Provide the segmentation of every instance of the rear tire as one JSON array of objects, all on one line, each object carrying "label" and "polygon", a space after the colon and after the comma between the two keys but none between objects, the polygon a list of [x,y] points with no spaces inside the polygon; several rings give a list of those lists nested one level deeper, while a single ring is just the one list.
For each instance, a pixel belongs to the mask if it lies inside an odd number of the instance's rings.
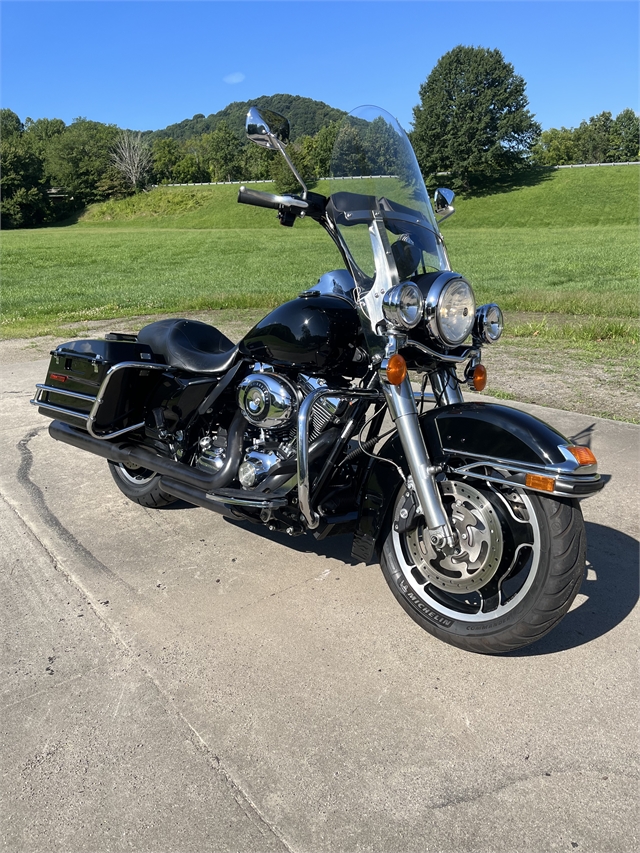
[{"label": "rear tire", "polygon": [[553,629],[568,611],[582,583],[586,564],[586,540],[581,511],[577,501],[528,493],[521,490],[499,491],[480,481],[447,481],[441,484],[446,509],[450,518],[459,517],[454,523],[464,543],[462,557],[444,558],[436,553],[419,529],[400,534],[400,511],[406,506],[407,492],[402,487],[395,503],[390,529],[384,541],[381,556],[382,571],[394,595],[414,621],[437,638],[467,651],[494,654],[516,650],[536,641]]},{"label": "rear tire", "polygon": [[122,493],[133,502],[148,508],[159,508],[175,503],[178,499],[164,492],[160,487],[160,475],[148,469],[131,464],[118,463],[108,462],[110,472],[116,484]]}]

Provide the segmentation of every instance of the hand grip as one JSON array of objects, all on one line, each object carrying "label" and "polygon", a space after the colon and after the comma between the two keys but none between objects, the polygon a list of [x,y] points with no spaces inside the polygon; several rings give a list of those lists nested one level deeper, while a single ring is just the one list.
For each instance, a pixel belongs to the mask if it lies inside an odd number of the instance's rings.
[{"label": "hand grip", "polygon": [[291,207],[303,210],[308,207],[308,203],[302,199],[289,195],[279,195],[246,188],[245,186],[241,186],[238,195],[238,203],[279,210],[280,207]]}]

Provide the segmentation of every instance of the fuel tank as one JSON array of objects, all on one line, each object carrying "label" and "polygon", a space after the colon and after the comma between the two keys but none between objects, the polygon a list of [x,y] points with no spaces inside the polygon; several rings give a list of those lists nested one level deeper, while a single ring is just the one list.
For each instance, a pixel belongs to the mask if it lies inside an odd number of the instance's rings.
[{"label": "fuel tank", "polygon": [[258,361],[267,362],[275,366],[295,368],[312,375],[339,372],[345,375],[357,375],[358,366],[354,361],[358,340],[359,325],[357,311],[352,301],[342,297],[323,294],[316,290],[309,290],[294,299],[283,304],[267,315],[244,337],[239,346],[242,355]]}]

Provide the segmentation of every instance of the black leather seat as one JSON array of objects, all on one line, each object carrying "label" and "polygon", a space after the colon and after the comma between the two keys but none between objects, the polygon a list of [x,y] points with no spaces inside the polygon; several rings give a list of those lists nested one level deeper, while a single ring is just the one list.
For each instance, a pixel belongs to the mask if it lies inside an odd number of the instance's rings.
[{"label": "black leather seat", "polygon": [[165,319],[153,323],[142,328],[138,335],[139,342],[150,346],[155,354],[162,355],[170,366],[196,373],[219,373],[228,369],[234,362],[239,348],[217,329],[205,323],[193,320],[181,319]]}]

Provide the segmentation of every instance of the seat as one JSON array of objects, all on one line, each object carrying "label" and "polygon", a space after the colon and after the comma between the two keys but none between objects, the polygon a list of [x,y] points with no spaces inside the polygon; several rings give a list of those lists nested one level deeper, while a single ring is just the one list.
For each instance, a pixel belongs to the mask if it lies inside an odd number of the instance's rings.
[{"label": "seat", "polygon": [[220,373],[226,371],[234,362],[238,352],[238,347],[216,328],[200,321],[184,319],[164,319],[142,327],[138,335],[138,342],[150,346],[155,354],[162,355],[170,366],[194,373]]}]

